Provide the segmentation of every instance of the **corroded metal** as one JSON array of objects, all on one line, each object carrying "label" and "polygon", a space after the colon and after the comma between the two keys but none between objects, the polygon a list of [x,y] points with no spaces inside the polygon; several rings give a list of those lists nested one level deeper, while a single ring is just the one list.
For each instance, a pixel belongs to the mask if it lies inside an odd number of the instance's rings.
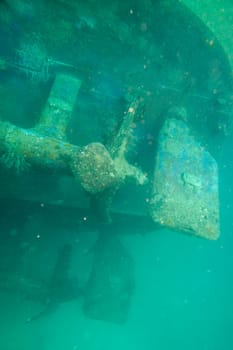
[{"label": "corroded metal", "polygon": [[121,176],[112,159],[109,153],[103,145],[99,143],[92,143],[82,148],[79,153],[77,153],[71,166],[74,176],[79,179],[83,187],[87,192],[94,193],[98,193],[103,191],[107,188],[111,188],[119,183]]},{"label": "corroded metal", "polygon": [[140,98],[136,97],[130,104],[117,133],[113,138],[111,143],[108,147],[109,152],[113,158],[117,168],[120,173],[125,178],[126,176],[135,178],[136,182],[141,185],[145,184],[147,181],[145,174],[138,168],[128,163],[127,158],[128,147],[132,137],[132,130],[135,119],[139,113],[141,107],[142,101]]},{"label": "corroded metal", "polygon": [[81,81],[76,77],[65,74],[57,74],[54,81],[50,94],[44,109],[40,117],[39,123],[36,126],[36,130],[46,135],[52,136],[62,140],[66,139],[66,135],[67,127],[70,121],[72,115],[73,109],[79,90],[81,86]]},{"label": "corroded metal", "polygon": [[78,179],[85,190],[93,194],[99,193],[119,185],[128,176],[136,178],[137,181],[143,183],[143,176],[140,170],[129,164],[124,157],[129,131],[129,126],[123,125],[120,129],[120,135],[125,134],[119,138],[114,153],[119,156],[114,159],[102,143],[92,143],[82,147],[71,144],[66,141],[66,134],[67,126],[70,120],[77,95],[81,85],[81,81],[75,77],[59,73],[56,77],[46,104],[38,123],[32,129],[24,129],[16,126],[10,123],[0,122],[0,146],[1,162],[5,167],[14,169],[19,173],[34,165],[49,168],[56,170],[62,170]]},{"label": "corroded metal", "polygon": [[184,121],[173,118],[167,119],[160,133],[158,143],[158,152],[156,158],[156,163],[154,172],[153,189],[150,204],[151,216],[155,222],[167,227],[199,236],[208,239],[217,239],[220,233],[219,224],[219,205],[218,182],[218,167],[216,162],[213,158],[195,138]]},{"label": "corroded metal", "polygon": [[7,168],[15,168],[16,172],[24,171],[31,165],[38,165],[42,167],[51,168],[58,170],[62,170],[80,180],[81,184],[86,191],[93,193],[99,192],[113,185],[118,181],[119,177],[113,161],[108,152],[103,145],[98,143],[90,144],[85,147],[79,147],[39,133],[36,130],[19,128],[9,123],[2,123],[0,125],[0,150],[2,154],[1,161]]}]

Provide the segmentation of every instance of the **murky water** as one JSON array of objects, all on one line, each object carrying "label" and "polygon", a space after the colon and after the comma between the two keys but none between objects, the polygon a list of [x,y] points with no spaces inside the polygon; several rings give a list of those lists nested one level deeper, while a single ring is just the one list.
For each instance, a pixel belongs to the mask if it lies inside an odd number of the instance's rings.
[{"label": "murky water", "polygon": [[[233,347],[233,260],[232,179],[233,169],[232,104],[233,98],[231,45],[232,11],[228,1],[223,1],[220,9],[214,1],[202,1],[203,10],[191,1],[91,1],[51,1],[4,0],[0,5],[0,349],[9,350],[60,350],[171,349],[210,350],[229,349]],[[198,145],[199,154],[204,149],[218,164],[219,207],[213,209],[220,212],[220,236],[216,241],[198,238],[194,229],[187,226],[186,216],[195,217],[196,203],[185,214],[175,230],[174,211],[164,225],[164,217],[153,223],[151,212],[161,208],[152,206],[156,157],[160,149],[159,138],[161,128],[167,118],[178,118],[185,124]],[[198,191],[208,191],[201,183],[203,174],[189,174],[187,168],[179,174],[171,155],[176,153],[179,161],[178,144],[174,136],[174,152],[163,153],[164,164],[171,164],[185,197],[174,190],[176,201],[175,215],[185,208],[184,198],[198,198]],[[162,192],[156,194],[160,205],[170,203]],[[188,148],[187,142],[184,146],[184,155]]]}]

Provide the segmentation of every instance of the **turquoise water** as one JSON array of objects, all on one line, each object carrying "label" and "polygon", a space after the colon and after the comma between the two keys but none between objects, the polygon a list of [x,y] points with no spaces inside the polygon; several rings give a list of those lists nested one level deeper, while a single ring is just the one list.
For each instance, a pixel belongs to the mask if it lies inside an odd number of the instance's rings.
[{"label": "turquoise water", "polygon": [[[221,238],[214,243],[166,230],[160,230],[150,233],[130,235],[125,234],[121,238],[133,258],[135,265],[135,286],[127,322],[121,325],[85,318],[82,309],[83,297],[63,303],[51,313],[31,323],[25,323],[27,318],[41,309],[40,303],[36,300],[25,299],[24,292],[16,289],[7,292],[5,288],[1,293],[1,343],[3,349],[72,349],[76,347],[82,349],[116,349],[120,346],[125,349],[169,349],[173,346],[182,349],[230,349],[233,343],[231,328],[233,320],[232,311],[232,227],[231,182],[228,175],[232,168],[232,163],[228,156],[229,143],[224,152],[224,168],[222,172],[221,203]],[[64,240],[78,246],[74,250],[78,260],[90,244],[92,233],[67,225],[68,229],[49,222],[44,222],[45,227],[37,228],[39,218],[35,216],[26,234],[21,231],[18,235],[28,235],[30,240],[30,249],[27,253],[24,275],[30,276],[30,269],[46,277],[56,255],[54,251],[56,246]],[[6,254],[10,249],[12,262],[12,250],[18,250],[13,245],[19,244],[23,237],[11,236],[11,248],[7,247],[6,234],[10,232],[5,229],[1,231],[3,236],[1,248]],[[74,267],[80,275],[80,262],[74,263]],[[35,227],[41,234],[40,242],[35,236]],[[15,267],[8,272],[14,275]]]},{"label": "turquoise water", "polygon": [[[175,1],[76,1],[47,1],[7,0],[0,3],[0,238],[0,350],[117,350],[171,350],[231,350],[233,346],[233,237],[232,176],[233,172],[232,99],[232,78],[231,57],[225,48],[225,33],[211,32],[209,27],[179,2]],[[206,240],[190,234],[160,226],[151,221],[149,208],[159,130],[173,108],[186,110],[185,121],[197,140],[217,161],[219,171],[220,237],[217,241]],[[115,160],[111,147],[128,109],[136,105],[136,115],[128,132],[126,159],[150,179],[143,185],[137,184],[133,175],[120,183],[118,191],[114,191],[110,208],[112,222],[108,222],[103,202],[107,192],[96,194],[86,192],[85,182],[76,177],[69,163],[74,153],[62,153],[61,142],[81,147],[94,142],[101,142]],[[64,140],[56,131],[57,125],[50,123],[38,132],[42,140],[39,151],[33,142],[25,141],[20,133],[12,137],[6,125],[33,132],[45,110],[52,90],[57,109],[50,114],[57,122],[61,105],[56,101],[63,98],[71,109]],[[70,76],[82,82],[75,101],[71,102],[68,95]],[[54,154],[46,142],[52,134],[55,140]],[[58,81],[56,90],[54,80],[58,76],[62,76],[62,84]],[[63,122],[67,114],[62,110],[61,116]],[[231,31],[231,21],[224,25]],[[90,180],[101,173],[96,171]],[[213,20],[212,11],[208,17]]]}]

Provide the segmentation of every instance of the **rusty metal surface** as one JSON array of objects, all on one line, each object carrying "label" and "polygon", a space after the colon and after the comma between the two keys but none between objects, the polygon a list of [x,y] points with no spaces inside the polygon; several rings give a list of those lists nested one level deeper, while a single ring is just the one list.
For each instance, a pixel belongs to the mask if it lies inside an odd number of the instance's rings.
[{"label": "rusty metal surface", "polygon": [[171,118],[166,121],[159,135],[158,150],[154,174],[152,199],[151,200],[151,214],[154,221],[164,226],[196,235],[208,239],[217,239],[219,235],[219,206],[218,183],[218,167],[216,162],[210,154],[198,143],[188,127],[182,120]]}]

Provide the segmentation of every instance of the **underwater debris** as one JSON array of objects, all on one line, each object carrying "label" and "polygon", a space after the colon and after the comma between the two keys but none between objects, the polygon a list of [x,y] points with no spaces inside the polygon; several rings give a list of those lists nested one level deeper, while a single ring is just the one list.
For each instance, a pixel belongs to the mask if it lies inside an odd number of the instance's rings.
[{"label": "underwater debris", "polygon": [[75,177],[77,177],[85,190],[90,193],[96,193],[104,191],[107,188],[112,187],[118,184],[120,180],[120,175],[109,153],[103,145],[99,143],[92,143],[82,148],[81,152],[78,152],[72,163],[72,171]]},{"label": "underwater debris", "polygon": [[27,78],[33,81],[38,82],[47,82],[51,76],[49,71],[50,65],[47,54],[44,47],[37,42],[30,42],[22,41],[20,48],[16,50],[15,67],[22,71],[26,74]]},{"label": "underwater debris", "polygon": [[148,180],[144,173],[139,168],[128,163],[126,157],[128,152],[129,144],[132,139],[132,133],[133,123],[137,115],[141,112],[142,106],[142,101],[139,97],[135,97],[137,98],[132,99],[127,111],[124,116],[123,121],[119,128],[118,132],[116,134],[113,138],[111,143],[107,147],[110,153],[113,158],[119,173],[123,176],[122,181],[126,177],[130,177],[134,178],[139,185],[144,185]]},{"label": "underwater debris", "polygon": [[[127,178],[131,178],[135,180],[138,185],[143,185],[147,183],[147,178],[141,169],[129,163],[126,158],[129,150],[129,145],[132,140],[133,122],[134,124],[135,117],[139,115],[142,109],[142,103],[143,99],[136,97],[137,98],[131,96],[131,102],[126,113],[125,114],[123,120],[116,133],[112,138],[112,139],[106,147],[109,152],[109,155],[112,157],[114,166],[117,171],[116,175],[111,171],[110,173],[112,180],[116,179],[116,181],[111,183],[111,186],[108,187],[106,191],[102,191],[100,195],[92,198],[92,203],[95,213],[99,213],[97,215],[99,219],[107,223],[111,222],[110,208],[114,197],[120,186],[125,180]],[[111,176],[114,175],[114,178]]]},{"label": "underwater debris", "polygon": [[48,99],[41,115],[39,121],[34,129],[41,134],[53,137],[57,139],[64,140],[66,139],[66,135],[67,127],[70,121],[76,99],[81,86],[81,82],[78,78],[71,75],[59,73],[56,76],[49,95]]},{"label": "underwater debris", "polygon": [[11,59],[3,57],[0,57],[0,71],[7,70],[12,70],[24,73],[27,79],[36,83],[46,83],[55,76],[57,71],[71,71],[76,72],[77,68],[73,65],[48,56],[47,52],[41,42],[37,40],[31,40],[29,41],[22,41],[20,48],[15,50],[15,57]]},{"label": "underwater debris", "polygon": [[75,157],[81,148],[62,141],[66,135],[66,129],[70,119],[79,89],[81,84],[80,80],[75,77],[59,73],[56,77],[47,102],[38,123],[31,129],[25,129],[14,126],[10,123],[0,122],[0,150],[2,154],[2,164],[9,168],[14,167],[18,173],[26,168],[30,164],[35,164],[46,167],[70,169],[69,161]]},{"label": "underwater debris", "polygon": [[[85,190],[93,194],[102,192],[107,188],[117,187],[126,177],[131,177],[136,179],[138,183],[144,184],[145,177],[140,170],[126,161],[125,156],[127,141],[129,137],[131,116],[128,121],[128,114],[135,114],[129,110],[126,118],[127,126],[123,121],[123,128],[120,128],[120,142],[116,143],[120,148],[116,159],[111,158],[111,154],[102,143],[92,143],[84,147],[80,147],[69,143],[65,141],[66,135],[66,131],[81,84],[81,81],[76,77],[60,73],[56,77],[46,104],[38,123],[31,129],[26,129],[20,128],[8,123],[0,121],[0,152],[9,155],[2,159],[8,167],[13,165],[16,161],[16,167],[21,168],[28,163],[51,169],[64,170],[78,179]],[[15,152],[10,151],[13,146]]]},{"label": "underwater debris", "polygon": [[179,231],[193,234],[208,239],[214,240],[218,238],[220,233],[219,224],[219,206],[218,183],[218,167],[216,162],[212,157],[195,139],[185,122],[174,118],[170,118],[165,121],[160,133],[158,143],[158,152],[156,158],[156,163],[154,172],[153,189],[152,197],[150,203],[150,209],[151,215],[154,221],[162,225]]},{"label": "underwater debris", "polygon": [[6,147],[6,149],[2,156],[0,158],[0,163],[5,167],[8,169],[14,169],[16,174],[19,175],[20,175],[26,171],[30,168],[30,164],[22,154],[18,153],[16,147],[13,146],[15,145],[9,144]]},{"label": "underwater debris", "polygon": [[17,154],[17,153],[9,152],[11,153],[6,153],[2,156],[0,158],[0,163],[4,165],[6,168],[11,169],[15,169],[15,173],[18,175],[22,174],[23,173],[29,169],[30,165],[25,159],[25,158],[20,155]]}]

